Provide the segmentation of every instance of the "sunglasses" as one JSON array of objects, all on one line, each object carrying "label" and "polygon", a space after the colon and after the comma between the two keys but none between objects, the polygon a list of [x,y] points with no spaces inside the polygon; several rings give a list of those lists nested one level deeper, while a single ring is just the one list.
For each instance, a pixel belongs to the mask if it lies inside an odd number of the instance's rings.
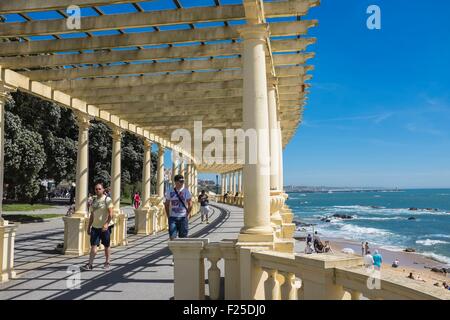
[{"label": "sunglasses", "polygon": [[181,179],[176,181],[175,182],[185,183],[183,182],[186,180]]}]

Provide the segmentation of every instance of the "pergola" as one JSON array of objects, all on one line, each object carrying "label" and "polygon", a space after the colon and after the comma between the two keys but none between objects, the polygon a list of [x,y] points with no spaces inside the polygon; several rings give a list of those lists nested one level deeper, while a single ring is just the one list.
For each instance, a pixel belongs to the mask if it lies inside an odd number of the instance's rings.
[{"label": "pergola", "polygon": [[[309,28],[318,25],[316,20],[303,20],[309,9],[319,4],[319,0],[291,0],[264,2],[260,0],[243,0],[240,4],[223,5],[221,0],[200,1],[204,6],[186,8],[182,6],[183,0],[166,0],[162,10],[146,9],[153,1],[119,0],[17,0],[0,2],[0,15],[21,17],[21,21],[0,23],[0,101],[1,115],[0,122],[2,133],[4,129],[4,105],[8,90],[22,90],[74,110],[80,125],[77,176],[76,214],[66,221],[66,253],[82,254],[85,241],[78,230],[85,223],[87,195],[87,150],[89,121],[94,118],[109,124],[113,130],[112,187],[114,206],[120,217],[120,133],[125,130],[144,138],[146,147],[143,183],[144,212],[148,211],[151,205],[150,178],[150,148],[152,142],[159,144],[158,197],[163,197],[163,148],[171,149],[192,162],[187,166],[173,166],[188,175],[189,184],[194,190],[197,172],[216,172],[221,173],[240,172],[239,189],[245,184],[245,224],[240,241],[273,241],[270,226],[271,213],[270,204],[271,189],[282,194],[282,150],[292,137],[301,121],[307,93],[310,66],[304,63],[315,55],[304,51],[315,39],[305,37]],[[182,128],[194,135],[194,121],[201,121],[203,130],[214,129],[224,134],[227,129],[267,129],[275,132],[262,137],[259,143],[270,155],[272,169],[270,176],[260,175],[261,164],[249,164],[224,161],[217,163],[205,163],[191,152],[191,148],[184,148],[174,142],[171,136],[174,130]],[[81,17],[78,29],[74,30],[68,22],[67,7],[76,4],[91,15]],[[123,4],[128,10],[111,14],[105,13],[101,6]],[[33,19],[34,12],[45,12],[60,18],[41,20]],[[117,244],[126,244],[126,232],[116,238]],[[0,140],[2,177],[3,173],[3,134]],[[5,225],[2,232],[9,232]]]}]

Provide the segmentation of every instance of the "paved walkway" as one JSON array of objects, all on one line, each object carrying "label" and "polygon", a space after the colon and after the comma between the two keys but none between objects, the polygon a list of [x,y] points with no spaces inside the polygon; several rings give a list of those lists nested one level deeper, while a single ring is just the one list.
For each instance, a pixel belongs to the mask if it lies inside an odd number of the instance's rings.
[{"label": "paved walkway", "polygon": [[[104,258],[103,253],[98,254],[93,271],[82,272],[80,289],[68,289],[67,282],[70,282],[71,273],[67,271],[69,267],[84,265],[88,257],[69,257],[58,254],[55,250],[57,244],[63,242],[63,227],[62,218],[46,220],[42,223],[20,225],[16,239],[15,252],[15,267],[18,277],[10,281],[0,285],[0,300],[13,299],[136,299],[140,300],[151,299],[171,299],[173,295],[173,269],[171,265],[172,257],[167,245],[168,236],[166,232],[151,236],[128,235],[129,244],[124,247],[113,248],[113,257],[111,269],[107,272],[102,269]],[[221,204],[220,207],[213,207],[209,225],[201,224],[199,215],[193,218],[190,225],[190,237],[208,238],[212,241],[217,241],[236,238],[243,223],[243,213],[241,208]],[[134,220],[131,208],[124,209],[129,215],[129,226],[133,226]]]}]

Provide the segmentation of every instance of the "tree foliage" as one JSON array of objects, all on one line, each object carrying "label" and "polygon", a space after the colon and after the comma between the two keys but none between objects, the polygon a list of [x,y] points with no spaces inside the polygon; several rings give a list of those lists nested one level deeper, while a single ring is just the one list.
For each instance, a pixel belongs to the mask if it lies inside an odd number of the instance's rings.
[{"label": "tree foliage", "polygon": [[[41,196],[42,190],[40,186],[42,180],[53,179],[57,184],[64,180],[75,181],[78,137],[78,128],[76,120],[72,111],[28,94],[19,91],[12,94],[12,99],[6,104],[5,149],[5,184],[8,184],[7,194],[9,198],[31,201]],[[89,130],[89,187],[92,192],[94,180],[104,180],[109,186],[110,182],[112,140],[111,135],[111,129],[105,124],[99,121],[93,120]],[[121,166],[122,190],[125,190],[125,185],[131,185],[131,190],[139,190],[142,175],[143,155],[143,143],[141,139],[125,131],[122,135],[122,153]],[[157,155],[152,153],[152,172],[156,172]],[[152,179],[153,189],[156,184],[156,178],[154,174]]]}]

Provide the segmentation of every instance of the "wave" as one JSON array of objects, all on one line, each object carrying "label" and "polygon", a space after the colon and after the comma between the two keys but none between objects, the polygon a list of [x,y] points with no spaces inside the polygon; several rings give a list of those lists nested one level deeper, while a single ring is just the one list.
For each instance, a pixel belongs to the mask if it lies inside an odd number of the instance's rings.
[{"label": "wave", "polygon": [[365,217],[355,216],[354,219],[357,220],[364,220],[377,221],[394,220],[404,220],[407,218],[399,216],[391,217]]},{"label": "wave", "polygon": [[432,259],[436,261],[441,263],[445,263],[446,265],[450,265],[450,257],[449,257],[434,253],[435,252],[422,252],[418,254],[420,254],[424,256]]},{"label": "wave", "polygon": [[390,245],[383,245],[379,247],[381,248],[379,249],[389,250],[387,251],[396,252],[404,252],[404,248]]},{"label": "wave", "polygon": [[344,231],[353,234],[368,235],[366,234],[373,235],[387,235],[391,234],[389,231],[382,229],[373,228],[369,227],[363,227],[350,224],[344,224],[339,230]]},{"label": "wave", "polygon": [[424,209],[410,210],[410,208],[388,208],[380,206],[370,206],[354,205],[349,206],[335,206],[328,208],[324,209],[330,211],[336,210],[348,212],[353,212],[373,214],[388,215],[397,214],[410,215],[434,215],[441,216],[450,215],[450,212],[437,210],[438,211],[426,210]]},{"label": "wave", "polygon": [[421,237],[424,238],[437,238],[435,237],[440,238],[450,238],[450,234],[428,234]]},{"label": "wave", "polygon": [[436,244],[445,244],[449,243],[449,242],[441,240],[426,239],[424,240],[417,240],[416,243],[419,244],[426,246],[432,246]]}]

